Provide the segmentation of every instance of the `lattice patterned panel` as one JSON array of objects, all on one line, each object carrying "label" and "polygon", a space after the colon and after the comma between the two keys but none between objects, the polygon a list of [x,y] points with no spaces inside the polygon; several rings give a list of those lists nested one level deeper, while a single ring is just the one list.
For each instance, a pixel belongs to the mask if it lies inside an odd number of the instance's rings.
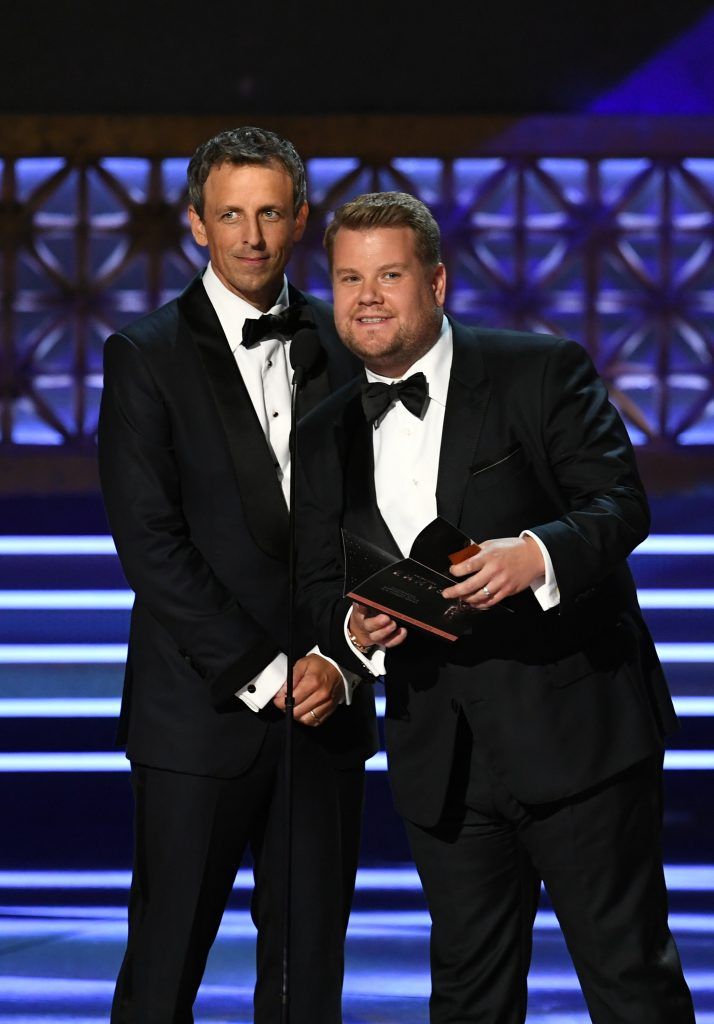
[{"label": "lattice patterned panel", "polygon": [[[292,278],[301,286],[329,298],[329,284],[320,241],[334,206],[366,190],[399,189],[418,194],[434,211],[443,231],[451,313],[467,322],[548,331],[575,337],[590,350],[637,442],[664,445],[714,443],[714,160],[516,158],[405,159],[374,167],[354,158],[308,160],[313,212],[306,237],[293,257]],[[192,243],[185,215],[185,159],[112,159],[77,166],[60,159],[27,159],[3,164],[0,221],[2,232],[2,444],[90,444],[96,426],[102,343],[109,331],[172,297],[202,263],[205,254]]]},{"label": "lattice patterned panel", "polygon": [[172,297],[202,261],[188,237],[184,213],[185,160],[106,159],[87,166],[74,166],[61,159],[25,159],[3,167],[2,211],[9,230],[3,232],[2,272],[5,325],[2,423],[3,441],[18,444],[82,444],[94,435],[101,384],[101,357],[104,338],[114,328]]}]

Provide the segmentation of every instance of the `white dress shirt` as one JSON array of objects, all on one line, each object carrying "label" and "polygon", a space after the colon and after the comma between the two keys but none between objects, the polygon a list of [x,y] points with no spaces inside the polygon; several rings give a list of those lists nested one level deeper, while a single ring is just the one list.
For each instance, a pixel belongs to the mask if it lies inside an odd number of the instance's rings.
[{"label": "white dress shirt", "polygon": [[[289,503],[290,477],[289,447],[292,371],[289,359],[290,339],[281,335],[269,336],[250,348],[242,344],[243,323],[248,319],[258,319],[263,313],[228,289],[219,279],[209,263],[202,279],[205,290],[222,326],[268,444],[287,507]],[[281,651],[260,673],[237,691],[236,695],[253,711],[263,709],[286,682],[287,658]],[[267,313],[281,313],[289,304],[287,279],[284,277],[281,291],[276,302]],[[341,671],[345,688],[345,700],[349,704],[356,677]],[[321,653],[316,646],[310,653]]]},{"label": "white dress shirt", "polygon": [[[372,427],[376,501],[383,518],[403,554],[407,556],[416,537],[437,515],[436,490],[442,434],[453,352],[452,330],[449,321],[444,316],[438,339],[431,349],[410,367],[404,379],[423,371],[428,383],[428,401],[421,418],[415,416],[399,401],[393,404]],[[545,565],[545,575],[532,580],[531,587],[542,608],[547,610],[559,603],[559,594],[551,559],[542,541],[528,530],[520,536],[530,535],[540,547]],[[356,654],[375,676],[384,673],[384,650],[376,650],[369,659],[352,646]],[[395,379],[382,377],[366,368],[367,380],[393,384]],[[345,620],[345,634],[349,643],[349,612]]]},{"label": "white dress shirt", "polygon": [[[249,349],[242,344],[243,323],[248,319],[258,319],[263,313],[224,286],[209,263],[203,277],[203,284],[223,329],[271,451],[287,505],[289,501],[290,468],[289,451],[290,411],[292,372],[289,360],[290,339],[277,335],[265,338]],[[282,312],[289,304],[287,279],[284,278],[281,291],[276,302],[268,312],[274,314]]]}]

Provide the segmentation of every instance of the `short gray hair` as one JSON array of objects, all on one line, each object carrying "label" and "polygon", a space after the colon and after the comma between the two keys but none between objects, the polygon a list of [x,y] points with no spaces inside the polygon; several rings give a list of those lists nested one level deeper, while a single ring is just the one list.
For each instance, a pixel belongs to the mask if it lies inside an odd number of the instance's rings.
[{"label": "short gray hair", "polygon": [[306,201],[307,194],[306,177],[304,165],[294,146],[288,140],[269,130],[247,126],[222,132],[198,146],[189,163],[187,171],[189,202],[199,216],[203,220],[204,202],[203,189],[211,170],[228,162],[237,166],[249,164],[268,166],[282,166],[290,177],[293,187],[293,210],[296,215]]}]

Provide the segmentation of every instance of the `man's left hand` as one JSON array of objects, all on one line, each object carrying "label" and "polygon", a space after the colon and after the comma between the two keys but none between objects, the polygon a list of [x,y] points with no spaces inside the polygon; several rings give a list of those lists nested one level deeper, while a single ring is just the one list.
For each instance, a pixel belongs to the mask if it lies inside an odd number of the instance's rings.
[{"label": "man's left hand", "polygon": [[451,575],[467,578],[441,592],[446,599],[459,598],[478,610],[486,610],[496,605],[505,598],[525,590],[536,579],[545,573],[544,560],[538,545],[529,535],[522,538],[513,537],[488,540],[479,544],[480,552],[450,568]]},{"label": "man's left hand", "polygon": [[[294,716],[295,720],[306,726],[317,727],[333,712],[344,697],[344,686],[341,674],[333,664],[314,652],[296,661],[293,674]],[[274,698],[274,704],[281,710],[285,710],[286,687],[283,687]]]}]

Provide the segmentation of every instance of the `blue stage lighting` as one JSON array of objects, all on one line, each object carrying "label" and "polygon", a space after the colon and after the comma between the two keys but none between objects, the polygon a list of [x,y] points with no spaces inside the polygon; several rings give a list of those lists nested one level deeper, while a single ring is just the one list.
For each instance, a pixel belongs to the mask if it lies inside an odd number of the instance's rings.
[{"label": "blue stage lighting", "polygon": [[[116,553],[112,538],[104,535],[76,536],[39,536],[0,536],[0,554],[15,555],[112,555]],[[656,555],[714,554],[714,535],[700,534],[660,534],[648,537],[636,550],[637,554]]]},{"label": "blue stage lighting", "polygon": [[714,535],[676,535],[663,534],[649,536],[635,550],[635,554],[652,555],[689,555],[714,554]]},{"label": "blue stage lighting", "polygon": [[127,644],[9,644],[0,646],[0,664],[122,664],[126,661],[127,651]]},{"label": "blue stage lighting", "polygon": [[74,536],[41,536],[0,536],[0,554],[15,555],[116,555],[116,550],[112,538],[106,535]]},{"label": "blue stage lighting", "polygon": [[667,609],[671,610],[684,609],[714,609],[714,589],[671,589],[644,589],[638,590],[638,597],[640,605],[643,609]]},{"label": "blue stage lighting", "polygon": [[0,699],[0,719],[13,718],[113,718],[118,716],[120,709],[120,698],[12,698]]},{"label": "blue stage lighting", "polygon": [[0,590],[0,610],[125,610],[132,608],[134,597],[133,592],[129,590]]},{"label": "blue stage lighting", "polygon": [[[0,698],[0,719],[15,718],[113,718],[118,716],[120,709],[120,701],[119,697],[75,698],[39,698]],[[700,696],[678,696],[673,698],[675,709],[680,716],[693,718],[714,717],[714,697]],[[375,702],[378,717],[383,718],[385,713],[385,698],[377,695]]]},{"label": "blue stage lighting", "polygon": [[[0,752],[0,773],[41,773],[46,772],[99,773],[129,771],[129,763],[122,752],[106,751],[79,751],[75,752]],[[714,750],[672,750],[665,753],[664,767],[668,770],[704,771],[714,769]],[[366,762],[366,770],[370,772],[385,772],[387,767],[387,755],[381,750]]]},{"label": "blue stage lighting", "polygon": [[[134,596],[132,590],[29,590],[0,590],[0,610],[126,610],[132,607]],[[647,609],[714,609],[714,589],[640,589],[638,595],[641,607]]]}]

